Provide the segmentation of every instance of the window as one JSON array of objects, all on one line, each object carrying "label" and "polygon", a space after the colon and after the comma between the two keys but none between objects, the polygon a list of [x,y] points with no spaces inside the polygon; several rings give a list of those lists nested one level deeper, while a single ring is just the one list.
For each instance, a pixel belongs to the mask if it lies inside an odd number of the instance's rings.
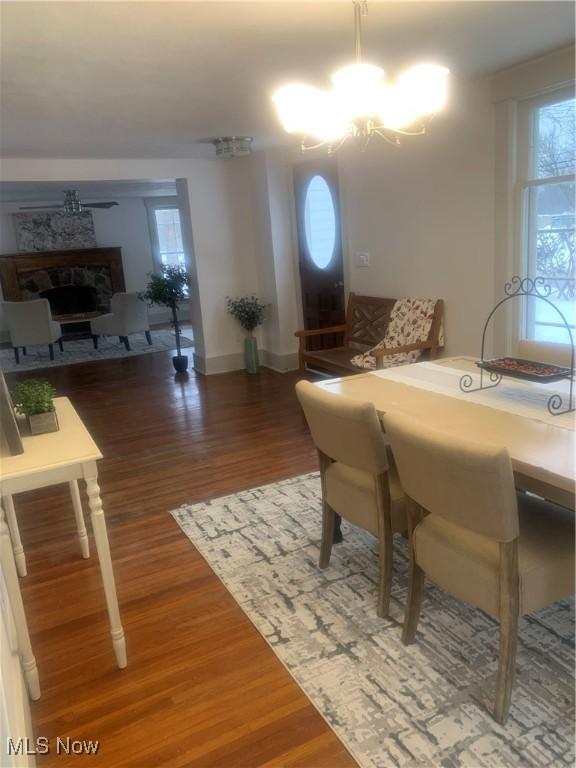
[{"label": "window", "polygon": [[523,310],[522,328],[525,338],[541,341],[570,343],[562,319],[555,308],[563,313],[574,332],[576,325],[575,277],[575,184],[574,175],[576,163],[576,101],[572,95],[557,94],[526,103],[521,114],[519,150],[519,164],[521,187],[522,272],[532,278],[542,277],[551,288],[550,299],[555,307],[537,299],[528,299]]},{"label": "window", "polygon": [[304,214],[304,228],[307,248],[311,259],[319,269],[325,269],[332,260],[336,239],[336,218],[334,205],[329,187],[325,179],[319,175],[315,175],[310,181],[305,195]]},{"label": "window", "polygon": [[162,265],[181,266],[185,266],[185,256],[182,243],[182,238],[180,220],[180,213],[178,208],[161,208],[154,211],[156,228],[158,240],[159,257]]}]

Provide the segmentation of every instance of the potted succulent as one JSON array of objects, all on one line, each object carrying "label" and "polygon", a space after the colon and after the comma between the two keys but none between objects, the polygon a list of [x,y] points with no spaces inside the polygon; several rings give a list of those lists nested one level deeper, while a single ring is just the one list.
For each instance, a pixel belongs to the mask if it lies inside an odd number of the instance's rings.
[{"label": "potted succulent", "polygon": [[30,379],[16,385],[12,394],[15,410],[26,417],[30,432],[33,435],[58,431],[59,427],[56,413],[53,402],[56,391],[48,381],[41,379]]},{"label": "potted succulent", "polygon": [[140,298],[146,301],[151,305],[155,304],[168,307],[172,314],[172,324],[175,333],[177,354],[171,358],[175,369],[179,373],[186,372],[188,365],[188,356],[181,354],[181,345],[180,341],[181,329],[177,313],[179,302],[189,299],[189,275],[182,266],[163,265],[161,274],[153,273],[148,274],[149,281],[145,291],[139,293]]},{"label": "potted succulent", "polygon": [[259,364],[258,356],[257,341],[254,335],[254,331],[258,326],[262,324],[265,318],[266,304],[257,297],[253,295],[249,296],[234,298],[227,297],[226,302],[227,311],[238,321],[246,333],[244,344],[244,350],[245,366],[248,373],[254,374],[258,372]]}]

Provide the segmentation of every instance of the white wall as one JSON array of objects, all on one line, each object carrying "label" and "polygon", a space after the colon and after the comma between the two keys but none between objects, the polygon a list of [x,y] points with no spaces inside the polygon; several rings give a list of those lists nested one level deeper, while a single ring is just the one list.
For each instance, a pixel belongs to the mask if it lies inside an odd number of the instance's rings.
[{"label": "white wall", "polygon": [[291,154],[282,150],[270,150],[255,153],[252,158],[252,194],[254,233],[258,275],[261,295],[270,305],[262,332],[264,350],[268,352],[268,364],[280,371],[295,366],[298,345],[293,333],[301,327],[300,313],[298,309],[297,294],[299,283],[294,232]]},{"label": "white wall", "polygon": [[[478,353],[483,323],[494,301],[494,237],[493,232],[494,144],[493,111],[489,81],[452,83],[450,109],[433,121],[426,136],[405,140],[399,148],[375,141],[364,154],[350,146],[339,152],[339,175],[348,262],[347,288],[355,292],[390,297],[439,297],[446,301],[446,354]],[[369,251],[371,262],[368,268],[356,267],[352,258],[355,251]]]},{"label": "white wall", "polygon": [[252,203],[251,205],[251,167],[249,158],[230,161],[220,160],[207,161],[194,175],[190,187],[190,204],[199,283],[203,325],[209,372],[216,372],[231,365],[229,361],[217,359],[241,353],[244,335],[237,323],[225,310],[226,297],[260,292],[256,262]]}]

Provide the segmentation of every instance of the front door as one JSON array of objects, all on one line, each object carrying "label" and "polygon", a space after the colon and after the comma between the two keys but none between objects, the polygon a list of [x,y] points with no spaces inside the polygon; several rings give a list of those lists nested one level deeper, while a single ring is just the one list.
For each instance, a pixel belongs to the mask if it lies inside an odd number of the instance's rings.
[{"label": "front door", "polygon": [[[294,173],[299,259],[304,328],[308,330],[331,326],[343,323],[345,318],[342,241],[337,169],[335,158],[324,158],[295,166]],[[324,337],[311,337],[309,349],[318,349],[340,343],[340,339],[331,335]]]}]

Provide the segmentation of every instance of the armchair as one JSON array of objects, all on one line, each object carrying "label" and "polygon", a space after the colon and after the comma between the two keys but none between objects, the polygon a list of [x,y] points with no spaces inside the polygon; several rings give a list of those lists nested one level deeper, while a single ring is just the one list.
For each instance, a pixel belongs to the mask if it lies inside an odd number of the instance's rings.
[{"label": "armchair", "polygon": [[106,314],[92,320],[90,324],[94,348],[98,350],[98,340],[100,335],[117,335],[124,344],[127,351],[131,351],[128,336],[134,333],[143,332],[145,333],[148,344],[152,344],[146,303],[140,299],[136,293],[117,293],[112,296],[111,303],[111,313]]},{"label": "armchair", "polygon": [[54,360],[54,341],[59,344],[60,351],[63,351],[61,324],[53,320],[48,300],[43,298],[29,301],[13,302],[4,302],[3,306],[11,342],[14,352],[16,363],[20,363],[19,348],[25,355],[28,346],[48,344],[50,360]]}]

